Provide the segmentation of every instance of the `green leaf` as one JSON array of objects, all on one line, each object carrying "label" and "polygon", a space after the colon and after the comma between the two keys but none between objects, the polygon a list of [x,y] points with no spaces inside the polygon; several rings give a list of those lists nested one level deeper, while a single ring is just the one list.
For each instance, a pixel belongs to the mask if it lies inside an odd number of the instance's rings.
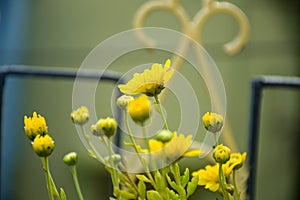
[{"label": "green leaf", "polygon": [[138,179],[148,183],[151,183],[151,180],[149,179],[144,175],[136,175],[136,176]]},{"label": "green leaf", "polygon": [[151,190],[149,191],[147,191],[147,199],[150,200],[163,200],[163,199],[157,191]]},{"label": "green leaf", "polygon": [[189,181],[189,170],[187,167],[184,173],[185,174],[181,176],[181,183],[182,187],[185,187]]},{"label": "green leaf", "polygon": [[63,189],[64,188],[60,188],[60,196],[61,200],[66,200],[66,195]]},{"label": "green leaf", "polygon": [[124,190],[121,190],[116,187],[114,190],[115,195],[117,198],[118,199],[136,199],[136,195]]},{"label": "green leaf", "polygon": [[196,177],[193,177],[191,181],[188,183],[187,188],[187,197],[191,196],[195,191],[198,185],[198,180],[199,180],[198,176],[194,176]]},{"label": "green leaf", "polygon": [[178,192],[179,190],[179,186],[173,181],[171,179],[167,173],[166,176],[166,177],[169,184],[172,188]]},{"label": "green leaf", "polygon": [[179,194],[177,194],[172,190],[168,189],[169,198],[172,200],[179,200],[180,199],[178,195]]},{"label": "green leaf", "polygon": [[146,193],[146,186],[144,182],[145,181],[140,180],[138,184],[138,187],[139,193],[142,199],[145,199]]},{"label": "green leaf", "polygon": [[164,178],[162,176],[159,171],[156,171],[154,175],[155,182],[157,187],[158,187],[158,191],[164,191],[166,187]]}]

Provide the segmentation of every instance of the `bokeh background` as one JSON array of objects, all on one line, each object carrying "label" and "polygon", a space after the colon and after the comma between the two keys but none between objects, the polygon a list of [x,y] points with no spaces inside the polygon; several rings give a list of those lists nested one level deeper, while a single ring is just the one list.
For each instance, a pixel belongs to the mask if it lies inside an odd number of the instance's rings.
[{"label": "bokeh background", "polygon": [[[48,199],[44,178],[39,158],[35,155],[23,131],[23,115],[31,115],[33,111],[37,111],[46,117],[49,129],[55,141],[56,148],[50,159],[53,176],[58,186],[64,187],[69,199],[77,199],[69,170],[62,161],[64,154],[70,151],[77,151],[79,155],[78,173],[85,199],[108,199],[109,191],[109,178],[103,166],[88,156],[69,117],[72,107],[72,92],[73,82],[69,80],[55,80],[50,79],[10,77],[6,82],[2,118],[1,156],[2,160],[1,173],[1,200],[19,200],[28,199],[33,200]],[[115,34],[132,28],[132,22],[136,11],[146,0],[88,0],[0,0],[0,65],[18,64],[41,67],[79,68],[84,59],[92,49],[102,41]],[[227,114],[226,119],[229,123],[240,151],[246,151],[247,147],[249,111],[250,83],[253,76],[266,75],[300,76],[299,51],[300,44],[299,37],[299,4],[297,0],[267,0],[263,1],[229,0],[244,11],[249,19],[251,28],[249,42],[242,52],[234,56],[229,56],[224,53],[222,45],[234,38],[238,30],[238,24],[229,16],[221,14],[213,17],[206,23],[203,32],[203,45],[220,70],[225,85],[227,98]],[[261,115],[257,187],[257,199],[298,199],[299,169],[300,101],[299,90],[284,89],[268,89],[263,92]],[[125,55],[112,64],[111,69],[118,72],[125,72],[137,64],[149,62],[163,62],[170,54],[158,51],[148,52],[141,51]],[[111,93],[114,86],[108,83],[101,86],[96,95],[97,103],[96,107],[100,117],[111,115]],[[158,11],[147,19],[145,26],[157,26],[180,30],[180,26],[171,14]],[[182,0],[181,3],[191,17],[202,7],[201,0]],[[188,165],[195,170],[204,166],[205,161],[197,159],[185,159],[181,165]],[[193,199],[207,198],[211,199],[217,197],[204,189],[198,189]],[[192,70],[183,68],[182,73],[190,79],[194,87],[198,87],[197,82],[199,77],[195,77]],[[201,115],[210,108],[208,104],[201,109]],[[176,103],[170,102],[168,109],[172,110]],[[199,99],[205,102],[206,98],[199,95]],[[170,121],[176,123],[170,116]],[[200,128],[199,133],[205,132]]]}]

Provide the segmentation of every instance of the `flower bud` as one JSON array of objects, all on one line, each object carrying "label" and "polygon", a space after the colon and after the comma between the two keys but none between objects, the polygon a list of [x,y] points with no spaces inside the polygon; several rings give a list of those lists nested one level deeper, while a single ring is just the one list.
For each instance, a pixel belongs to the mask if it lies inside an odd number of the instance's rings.
[{"label": "flower bud", "polygon": [[48,134],[48,129],[46,125],[46,121],[44,117],[39,114],[38,114],[35,112],[33,112],[33,116],[31,117],[24,116],[24,129],[27,136],[31,141],[33,141],[37,135],[43,135]]},{"label": "flower bud", "polygon": [[231,150],[226,146],[225,146],[222,144],[218,145],[214,150],[213,153],[213,157],[217,163],[224,164],[230,159]]},{"label": "flower bud", "polygon": [[71,152],[67,154],[66,154],[63,159],[63,160],[66,165],[73,166],[77,164],[78,160],[78,156],[76,152]]},{"label": "flower bud", "polygon": [[130,102],[134,100],[135,99],[131,96],[125,95],[123,95],[117,99],[117,104],[121,109],[126,110],[129,103]]},{"label": "flower bud", "polygon": [[105,119],[100,119],[96,124],[95,130],[99,130],[99,126],[100,127],[104,134],[109,138],[115,134],[117,129],[117,123],[115,119],[113,118],[108,117]]},{"label": "flower bud", "polygon": [[151,107],[150,102],[146,95],[141,95],[141,96],[130,102],[129,101],[128,107],[128,111],[133,121],[137,123],[144,123],[144,121],[148,119],[150,115],[150,109]]},{"label": "flower bud", "polygon": [[106,163],[109,163],[110,159],[114,162],[112,163],[116,163],[115,164],[120,162],[121,160],[121,155],[117,154],[112,155],[111,157],[109,156],[105,157],[104,160]]},{"label": "flower bud", "polygon": [[230,157],[229,164],[229,168],[230,166],[233,170],[237,170],[240,169],[243,165],[246,159],[246,152],[242,153],[244,154],[236,153],[232,153]]},{"label": "flower bud", "polygon": [[41,157],[48,157],[53,152],[54,148],[54,142],[51,137],[47,134],[48,135],[40,135],[36,136],[32,144],[33,149],[38,156]]},{"label": "flower bud", "polygon": [[218,132],[222,129],[223,125],[223,119],[221,115],[214,113],[210,112],[206,112],[202,119],[204,125],[206,129],[207,130],[213,133],[217,133]]},{"label": "flower bud", "polygon": [[156,136],[156,140],[160,141],[164,143],[168,142],[172,139],[174,135],[171,131],[164,129],[160,131],[159,131]]},{"label": "flower bud", "polygon": [[71,114],[71,119],[74,124],[82,125],[86,123],[89,119],[89,112],[87,108],[88,107],[82,106],[76,110],[74,110]]}]

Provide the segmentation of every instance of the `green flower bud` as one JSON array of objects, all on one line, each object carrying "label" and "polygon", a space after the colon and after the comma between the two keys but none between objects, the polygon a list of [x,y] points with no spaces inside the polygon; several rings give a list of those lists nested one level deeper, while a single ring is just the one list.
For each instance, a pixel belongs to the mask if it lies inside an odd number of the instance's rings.
[{"label": "green flower bud", "polygon": [[156,140],[160,141],[164,143],[168,142],[172,139],[174,135],[171,131],[163,129],[164,130],[159,131],[156,136]]},{"label": "green flower bud", "polygon": [[228,147],[223,145],[224,144],[221,144],[219,145],[215,148],[213,153],[213,157],[217,163],[224,164],[230,159],[231,151]]},{"label": "green flower bud", "polygon": [[86,123],[89,119],[89,112],[87,108],[88,107],[82,106],[81,107],[71,113],[71,119],[74,124],[82,125]]},{"label": "green flower bud", "polygon": [[105,119],[100,119],[99,121],[99,125],[101,128],[104,134],[109,138],[113,136],[116,132],[117,128],[117,123],[115,119],[108,117]]},{"label": "green flower bud", "polygon": [[48,157],[53,152],[54,148],[54,142],[51,137],[47,134],[48,135],[40,135],[36,136],[33,142],[32,143],[33,150],[34,150],[36,154],[40,157]]},{"label": "green flower bud", "polygon": [[129,103],[130,102],[134,100],[135,99],[131,96],[125,95],[123,95],[117,99],[117,104],[121,109],[126,110]]},{"label": "green flower bud", "polygon": [[109,162],[111,158],[112,160],[115,164],[120,162],[121,160],[121,155],[117,154],[115,154],[110,157],[108,156],[104,158],[104,160],[106,163],[110,163]]},{"label": "green flower bud", "polygon": [[217,133],[218,132],[222,129],[223,125],[223,119],[221,115],[214,113],[210,112],[206,112],[202,119],[205,129],[213,133]]},{"label": "green flower bud", "polygon": [[78,156],[76,152],[71,152],[67,154],[66,154],[63,159],[63,160],[66,165],[73,166],[77,164],[78,160]]}]

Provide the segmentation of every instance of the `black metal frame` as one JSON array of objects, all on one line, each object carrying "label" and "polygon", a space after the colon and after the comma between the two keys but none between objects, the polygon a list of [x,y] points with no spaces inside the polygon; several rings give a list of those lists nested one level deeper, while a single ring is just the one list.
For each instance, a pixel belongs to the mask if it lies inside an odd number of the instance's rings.
[{"label": "black metal frame", "polygon": [[[10,65],[8,66],[0,66],[0,170],[2,167],[2,115],[3,103],[5,88],[6,79],[10,76],[21,77],[33,77],[31,78],[39,77],[61,79],[73,79],[77,78],[81,79],[100,80],[99,71],[87,70],[80,70],[80,71],[72,69],[55,68],[53,67],[49,68],[43,67],[32,67],[21,65]],[[104,71],[101,74],[101,80],[107,81],[111,81],[115,83],[123,83],[123,81],[120,74],[116,72],[108,71]],[[115,142],[117,146],[120,146],[120,133],[119,135],[120,130],[118,129],[116,136]],[[121,120],[121,113],[119,108],[117,114],[117,121],[120,122]],[[120,92],[118,90],[117,96],[120,96]],[[2,189],[0,186],[0,195]],[[1,170],[0,171],[0,178],[1,176]],[[1,186],[1,180],[0,185]]]},{"label": "black metal frame", "polygon": [[247,182],[247,192],[249,200],[255,200],[255,186],[257,166],[257,162],[259,143],[258,144],[259,138],[259,130],[260,114],[262,94],[263,90],[267,88],[293,88],[300,89],[300,78],[296,77],[271,76],[263,76],[252,79],[250,110],[249,128],[248,149],[249,175]]}]

